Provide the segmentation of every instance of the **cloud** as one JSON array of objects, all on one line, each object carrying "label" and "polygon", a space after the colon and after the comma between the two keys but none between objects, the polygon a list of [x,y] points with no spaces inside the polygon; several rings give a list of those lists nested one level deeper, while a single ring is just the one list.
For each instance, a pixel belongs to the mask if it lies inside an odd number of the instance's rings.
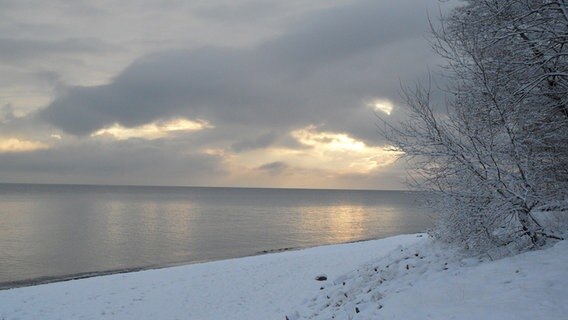
[{"label": "cloud", "polygon": [[32,151],[27,153],[0,153],[0,175],[7,181],[55,183],[91,183],[114,184],[195,185],[213,185],[219,182],[220,177],[226,174],[221,165],[221,160],[218,156],[195,152],[182,153],[175,150],[188,149],[184,143],[175,142],[168,144],[161,140],[149,141],[132,140],[109,143],[104,141],[96,140],[78,145],[66,145],[49,149]]},{"label": "cloud", "polygon": [[[422,34],[424,29],[425,10],[415,1],[392,1],[358,1],[314,13],[309,18],[299,21],[284,35],[267,41],[261,45],[260,50],[270,59],[294,68],[298,71],[303,71],[326,65],[338,59],[344,59],[352,55],[378,47],[385,46],[392,42]],[[400,23],[401,17],[405,17],[405,23]]]},{"label": "cloud", "polygon": [[44,59],[52,55],[63,55],[82,54],[87,53],[92,54],[101,53],[107,50],[110,46],[97,39],[91,39],[71,38],[64,40],[46,40],[2,37],[0,40],[0,59],[3,61],[10,61],[34,59]]},{"label": "cloud", "polygon": [[163,138],[177,134],[181,134],[213,128],[213,126],[207,122],[200,120],[194,121],[182,118],[178,118],[165,121],[160,121],[138,127],[126,128],[116,124],[93,133],[91,136],[110,136],[119,140],[123,140],[133,138],[139,138],[151,140]]},{"label": "cloud", "polygon": [[29,152],[37,150],[48,149],[49,146],[46,144],[38,141],[24,140],[16,138],[9,138],[1,139],[0,137],[0,153],[18,153]]},{"label": "cloud", "polygon": [[288,168],[289,167],[285,162],[277,161],[276,162],[272,162],[270,163],[264,164],[256,168],[258,170],[267,172],[270,174],[278,174],[282,172]]},{"label": "cloud", "polygon": [[275,132],[269,132],[271,133],[264,134],[251,138],[246,138],[238,141],[231,145],[231,149],[236,152],[240,152],[253,150],[258,149],[265,148],[269,146],[274,143],[277,138]]},{"label": "cloud", "polygon": [[10,122],[17,118],[14,112],[14,108],[9,104],[7,104],[0,108],[0,123],[9,122]]},{"label": "cloud", "polygon": [[[408,40],[416,41],[423,36],[426,19],[425,10],[420,1],[379,1],[360,0],[307,15],[282,35],[275,36],[249,48],[208,47],[197,50],[168,51],[140,58],[120,74],[109,84],[91,87],[69,87],[58,95],[52,103],[38,114],[39,118],[55,125],[70,134],[85,136],[116,123],[126,127],[134,127],[171,117],[199,118],[214,123],[219,130],[231,126],[254,126],[260,129],[272,128],[279,132],[311,124],[344,125],[341,129],[369,139],[376,135],[369,117],[372,113],[364,104],[364,99],[378,94],[391,94],[398,85],[398,80],[384,77],[385,65],[394,64],[405,72],[417,73],[405,60],[380,61],[392,46],[405,50],[404,43]],[[399,56],[416,60],[416,56],[406,53]],[[237,150],[241,144],[235,142]]]},{"label": "cloud", "polygon": [[[55,7],[43,4],[39,8],[22,2],[12,2],[11,6],[18,7],[3,29],[10,37],[0,38],[0,66],[22,78],[17,82],[11,77],[9,91],[27,92],[17,99],[12,96],[2,104],[12,104],[0,111],[0,136],[48,145],[49,149],[0,154],[0,173],[5,181],[150,184],[316,187],[385,187],[387,178],[397,176],[400,172],[389,174],[395,157],[384,149],[385,144],[376,132],[374,112],[386,112],[391,120],[401,116],[398,94],[401,81],[418,79],[440,60],[428,48],[424,35],[428,28],[426,6],[438,0],[424,0],[275,1],[246,0],[238,3],[228,0],[219,0],[203,3],[172,1],[140,5],[134,1],[110,4],[84,0],[82,6],[60,1]],[[182,128],[171,123],[172,119],[185,119]],[[35,95],[43,95],[43,100],[29,98]],[[29,114],[41,104],[43,109]],[[249,19],[262,14],[264,19]]]},{"label": "cloud", "polygon": [[[368,174],[388,170],[389,166],[395,162],[398,154],[389,150],[389,146],[373,147],[344,133],[321,131],[316,126],[310,126],[305,128],[298,129],[290,133],[291,138],[295,139],[304,148],[288,147],[278,144],[262,149],[257,149],[230,154],[224,157],[226,165],[235,173],[251,171],[263,172],[272,175],[282,175],[289,176],[302,172],[314,172],[329,177],[336,177],[352,174]],[[304,173],[299,176],[313,176]]]},{"label": "cloud", "polygon": [[250,22],[251,19],[256,19],[269,17],[275,12],[285,9],[281,2],[268,1],[264,0],[256,0],[252,1],[244,1],[225,3],[221,4],[215,3],[205,3],[205,5],[197,8],[196,13],[202,17],[208,19],[218,20],[225,23],[228,21],[235,22]]}]

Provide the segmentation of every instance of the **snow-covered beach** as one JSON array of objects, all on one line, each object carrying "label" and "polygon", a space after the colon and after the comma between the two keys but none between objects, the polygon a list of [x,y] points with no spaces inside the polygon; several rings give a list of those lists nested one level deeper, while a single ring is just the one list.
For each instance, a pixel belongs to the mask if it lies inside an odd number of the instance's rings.
[{"label": "snow-covered beach", "polygon": [[[120,274],[0,291],[0,319],[291,319],[317,318],[322,319],[477,319],[560,319],[568,313],[568,241],[562,241],[547,249],[523,254],[495,261],[485,258],[462,258],[456,250],[433,243],[427,236],[421,234],[397,236],[384,239],[315,248],[154,270]],[[314,280],[321,275],[328,277],[325,281]]]}]

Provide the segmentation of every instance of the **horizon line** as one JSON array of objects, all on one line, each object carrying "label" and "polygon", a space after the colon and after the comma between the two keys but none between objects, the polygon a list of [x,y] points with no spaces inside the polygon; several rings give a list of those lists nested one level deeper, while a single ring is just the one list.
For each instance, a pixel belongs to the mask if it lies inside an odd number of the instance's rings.
[{"label": "horizon line", "polygon": [[390,191],[409,192],[413,192],[417,190],[403,189],[371,189],[357,188],[353,189],[347,188],[320,188],[298,187],[273,187],[251,186],[221,186],[177,185],[157,185],[135,184],[103,184],[81,183],[47,183],[25,182],[0,182],[0,185],[27,185],[46,186],[50,185],[55,186],[80,186],[103,187],[103,186],[110,187],[145,187],[177,188],[221,188],[244,189],[260,189],[293,190],[304,190],[343,191]]}]

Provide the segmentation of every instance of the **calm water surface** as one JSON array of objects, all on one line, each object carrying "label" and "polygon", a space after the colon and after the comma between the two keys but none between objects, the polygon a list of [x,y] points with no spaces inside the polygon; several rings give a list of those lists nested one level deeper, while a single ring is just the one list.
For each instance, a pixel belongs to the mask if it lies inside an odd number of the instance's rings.
[{"label": "calm water surface", "polygon": [[420,232],[432,225],[432,214],[417,206],[417,193],[396,191],[366,191],[176,187],[146,187],[0,184],[0,287],[14,286],[34,280],[61,279],[71,275],[161,266],[246,256],[272,249],[305,247],[383,237],[398,234]]}]

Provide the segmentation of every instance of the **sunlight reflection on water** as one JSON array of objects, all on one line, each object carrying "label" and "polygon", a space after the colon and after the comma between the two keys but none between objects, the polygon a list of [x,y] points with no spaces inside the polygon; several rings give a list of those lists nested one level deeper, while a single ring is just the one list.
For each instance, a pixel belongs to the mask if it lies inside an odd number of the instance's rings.
[{"label": "sunlight reflection on water", "polygon": [[0,185],[0,256],[0,283],[43,277],[57,277],[74,274],[212,260],[251,255],[262,251],[282,248],[303,247],[346,242],[422,231],[432,225],[431,215],[426,211],[419,209],[415,201],[417,194],[406,192],[323,190],[203,188],[119,187],[98,186]]}]

